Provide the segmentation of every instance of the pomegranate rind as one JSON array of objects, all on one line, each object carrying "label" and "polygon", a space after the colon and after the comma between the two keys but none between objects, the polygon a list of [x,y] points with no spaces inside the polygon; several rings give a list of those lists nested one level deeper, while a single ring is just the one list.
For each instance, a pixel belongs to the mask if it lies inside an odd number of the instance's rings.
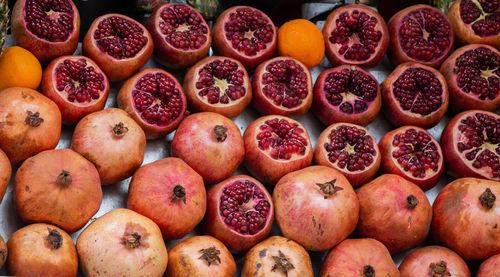
[{"label": "pomegranate rind", "polygon": [[2,268],[7,259],[8,253],[8,249],[6,244],[1,235],[0,236],[0,268]]},{"label": "pomegranate rind", "polygon": [[486,260],[481,264],[477,273],[476,277],[483,277],[496,276],[500,275],[500,254],[498,254],[491,257]]},{"label": "pomegranate rind", "polygon": [[12,171],[12,167],[8,158],[4,151],[0,149],[0,204],[1,204],[8,185],[10,180]]},{"label": "pomegranate rind", "polygon": [[428,275],[432,264],[437,264],[441,262],[445,262],[447,272],[456,276],[469,277],[471,276],[470,272],[466,263],[457,253],[445,247],[434,245],[417,249],[406,256],[398,268],[402,277],[411,276],[424,276]]}]

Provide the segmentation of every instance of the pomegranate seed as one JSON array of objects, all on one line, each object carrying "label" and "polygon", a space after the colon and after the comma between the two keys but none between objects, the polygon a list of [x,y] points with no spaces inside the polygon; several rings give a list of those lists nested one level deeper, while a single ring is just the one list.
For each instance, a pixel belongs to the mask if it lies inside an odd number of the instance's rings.
[{"label": "pomegranate seed", "polygon": [[73,60],[67,59],[62,63],[58,64],[55,70],[56,74],[56,86],[58,91],[67,93],[67,99],[71,102],[87,103],[100,98],[100,92],[105,89],[104,79],[104,75],[96,70],[92,65],[88,65],[86,59]]},{"label": "pomegranate seed", "polygon": [[71,33],[73,32],[74,11],[69,0],[26,0],[25,7],[25,20],[27,27],[27,29],[38,37],[53,42],[59,42],[66,41]]},{"label": "pomegranate seed", "polygon": [[297,123],[291,123],[285,119],[277,119],[267,120],[264,125],[259,126],[262,132],[257,134],[257,138],[260,150],[268,151],[273,159],[278,159],[287,160],[291,159],[294,154],[300,155],[304,155],[308,143],[306,139],[303,135],[305,132]]},{"label": "pomegranate seed", "polygon": [[245,72],[241,69],[239,69],[238,64],[230,60],[226,59],[227,60],[215,60],[206,65],[198,71],[198,80],[195,87],[200,90],[198,94],[203,97],[206,97],[208,102],[212,104],[220,103],[227,104],[231,101],[235,101],[245,96],[247,90],[243,87]]}]

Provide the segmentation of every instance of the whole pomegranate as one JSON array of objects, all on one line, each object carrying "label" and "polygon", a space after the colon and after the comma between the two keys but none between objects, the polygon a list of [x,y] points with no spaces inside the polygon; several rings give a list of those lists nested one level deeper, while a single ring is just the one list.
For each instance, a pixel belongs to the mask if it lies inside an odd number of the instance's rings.
[{"label": "whole pomegranate", "polygon": [[140,127],[127,113],[120,109],[114,108],[110,108],[102,111],[95,112],[83,118],[75,127],[72,139],[71,148],[92,162],[97,167],[102,185],[112,184],[125,179],[131,176],[138,167],[142,164],[146,145],[146,138],[144,133]]},{"label": "whole pomegranate", "polygon": [[269,235],[274,218],[274,210],[271,196],[263,185],[255,179],[249,176],[243,175],[236,175],[225,180],[212,187],[208,192],[207,213],[204,220],[204,226],[206,231],[211,235],[223,242],[231,252],[236,253],[244,252]]},{"label": "whole pomegranate", "polygon": [[245,153],[245,148],[242,136],[238,127],[228,118],[216,113],[207,112],[193,114],[184,119],[177,129],[171,144],[172,155],[181,158],[199,174],[202,176],[205,182],[211,184],[219,182],[232,175],[244,159]]},{"label": "whole pomegranate", "polygon": [[273,236],[259,243],[249,250],[245,257],[241,277],[264,277],[269,276],[308,277],[313,277],[313,271],[310,257],[306,250],[299,244],[292,240],[279,236]]},{"label": "whole pomegranate", "polygon": [[358,221],[359,201],[352,187],[340,171],[324,166],[312,166],[289,173],[280,179],[274,188],[273,199],[277,224],[284,236],[297,242],[310,251],[324,251],[330,249],[348,237],[354,230]]},{"label": "whole pomegranate", "polygon": [[167,267],[168,259],[167,251],[159,228],[153,221],[131,210],[119,208],[111,211],[102,216],[87,226],[79,236],[76,242],[81,268],[85,276],[97,276],[102,274],[108,276],[162,276]]},{"label": "whole pomegranate", "polygon": [[467,265],[461,257],[453,251],[447,248],[440,246],[427,246],[416,250],[407,255],[399,267],[400,272],[402,277],[434,276],[436,277],[443,276],[451,276],[470,277],[471,275]]},{"label": "whole pomegranate", "polygon": [[432,233],[435,240],[449,247],[458,253],[462,257],[467,260],[483,260],[493,255],[500,254],[500,229],[498,226],[498,220],[500,216],[500,210],[496,208],[498,207],[497,195],[500,195],[500,182],[473,178],[462,178],[449,183],[438,195],[433,204]]},{"label": "whole pomegranate", "polygon": [[1,204],[8,185],[11,177],[12,169],[10,162],[6,154],[0,149],[0,204]]},{"label": "whole pomegranate", "polygon": [[0,236],[0,269],[2,268],[7,259],[8,254],[8,250],[7,246],[4,241],[1,235]]},{"label": "whole pomegranate", "polygon": [[477,273],[476,277],[500,276],[500,254],[498,254],[491,257],[486,260],[481,264]]}]

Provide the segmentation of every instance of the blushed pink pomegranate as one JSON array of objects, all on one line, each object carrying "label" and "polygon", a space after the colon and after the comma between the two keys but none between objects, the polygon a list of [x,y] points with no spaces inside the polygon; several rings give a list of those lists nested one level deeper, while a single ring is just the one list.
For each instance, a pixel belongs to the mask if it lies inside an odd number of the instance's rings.
[{"label": "blushed pink pomegranate", "polygon": [[183,117],[186,110],[186,99],[182,88],[174,76],[164,70],[158,69],[144,69],[130,78],[124,83],[119,92],[117,101],[119,107],[127,112],[141,127],[144,131],[148,139],[153,139],[162,137],[173,131],[179,124]]},{"label": "blushed pink pomegranate", "polygon": [[11,177],[12,169],[11,164],[5,152],[0,149],[0,204],[1,204],[8,185]]},{"label": "blushed pink pomegranate", "polygon": [[407,255],[399,267],[401,277],[434,276],[438,277],[443,276],[453,276],[470,277],[471,275],[467,265],[461,257],[453,251],[447,248],[440,246],[427,246],[416,250]]},{"label": "blushed pink pomegranate", "polygon": [[218,56],[211,56],[203,59],[191,67],[185,76],[183,86],[189,103],[190,109],[197,111],[218,113],[228,117],[234,117],[240,114],[248,105],[252,99],[252,88],[248,74],[243,65],[237,60],[230,58]]},{"label": "blushed pink pomegranate", "polygon": [[353,187],[357,187],[371,180],[375,175],[379,168],[381,160],[381,155],[375,139],[366,129],[358,125],[347,123],[335,123],[326,128],[320,135],[316,144],[314,155],[314,160],[316,164],[333,167],[343,173]]},{"label": "blushed pink pomegranate", "polygon": [[260,10],[247,6],[235,6],[226,10],[218,17],[213,29],[213,41],[216,52],[220,55],[230,57],[240,61],[247,69],[252,69],[262,62],[272,57],[275,53],[277,37],[276,28],[271,19]]},{"label": "blushed pink pomegranate", "polygon": [[119,14],[106,14],[95,19],[89,29],[83,41],[82,47],[83,53],[97,63],[111,81],[121,81],[129,77],[145,65],[151,56],[154,48],[152,38],[149,32],[140,23],[129,17]]},{"label": "blushed pink pomegranate", "polygon": [[212,187],[208,192],[207,214],[204,220],[204,226],[206,231],[211,235],[223,242],[232,253],[241,253],[247,250],[266,237],[267,237],[271,229],[274,218],[274,208],[271,196],[263,185],[255,179],[249,176],[243,175],[237,175],[229,178]]},{"label": "blushed pink pomegranate", "polygon": [[283,176],[290,172],[309,166],[313,157],[313,151],[307,130],[299,122],[287,117],[275,115],[270,115],[259,118],[251,123],[244,132],[245,156],[245,163],[246,167],[252,175],[266,184],[273,185]]},{"label": "blushed pink pomegranate", "polygon": [[0,269],[2,268],[7,259],[8,251],[8,249],[1,235],[0,236]]},{"label": "blushed pink pomegranate", "polygon": [[497,254],[487,259],[481,264],[477,273],[476,277],[500,276],[500,254]]},{"label": "blushed pink pomegranate", "polygon": [[253,76],[252,83],[254,98],[253,106],[263,115],[275,114],[288,116],[293,115],[303,115],[308,111],[312,103],[312,84],[311,75],[308,68],[304,64],[297,60],[290,57],[276,57],[276,58],[268,60],[260,64],[256,69]]},{"label": "blushed pink pomegranate", "polygon": [[389,32],[386,24],[384,20],[377,12],[366,6],[362,5],[348,5],[335,9],[328,17],[323,28],[323,35],[325,39],[326,51],[327,56],[331,63],[335,65],[349,64],[367,68],[373,67],[380,63],[386,53],[389,43]]},{"label": "blushed pink pomegranate", "polygon": [[151,34],[154,44],[154,52],[156,60],[165,66],[172,68],[184,68],[192,65],[207,55],[209,51],[211,43],[211,37],[210,28],[202,16],[197,10],[186,4],[176,3],[172,3],[159,6],[150,16],[146,24],[147,29]]},{"label": "blushed pink pomegranate", "polygon": [[396,65],[407,62],[416,62],[433,67],[437,67],[441,64],[451,51],[454,41],[454,34],[451,25],[446,16],[439,10],[428,5],[419,4],[409,7],[400,11],[391,17],[388,23],[388,27],[391,39],[390,41],[388,55],[393,64]]},{"label": "blushed pink pomegranate", "polygon": [[320,120],[326,125],[330,125],[334,123],[343,122],[365,126],[372,122],[377,116],[381,107],[380,87],[377,81],[371,74],[356,66],[346,65],[324,70],[318,77],[314,86],[314,90],[313,111]]},{"label": "blushed pink pomegranate", "polygon": [[16,44],[28,50],[36,56],[42,63],[46,63],[55,58],[60,56],[73,54],[77,47],[80,28],[80,15],[74,3],[70,0],[39,1],[37,0],[18,0],[14,6],[11,19],[11,29],[13,38]]}]

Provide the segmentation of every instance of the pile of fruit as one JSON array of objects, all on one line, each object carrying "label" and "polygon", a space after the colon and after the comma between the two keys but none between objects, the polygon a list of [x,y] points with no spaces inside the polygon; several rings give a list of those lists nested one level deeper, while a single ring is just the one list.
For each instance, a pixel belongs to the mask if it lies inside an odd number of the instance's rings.
[{"label": "pile of fruit", "polygon": [[[241,276],[314,276],[309,251],[330,251],[322,263],[320,276],[471,276],[467,261],[482,262],[476,276],[500,276],[500,129],[500,54],[500,2],[496,0],[457,0],[446,15],[431,6],[417,5],[400,11],[386,23],[376,11],[361,5],[346,5],[331,12],[322,31],[309,21],[296,19],[276,28],[269,16],[252,7],[236,6],[221,13],[212,29],[195,9],[185,4],[165,4],[155,9],[145,25],[121,14],[108,14],[95,19],[82,44],[83,56],[75,56],[80,26],[78,8],[69,0],[18,0],[12,12],[11,30],[16,46],[6,49],[0,58],[0,173],[0,203],[12,175],[15,211],[28,225],[16,231],[5,244],[0,236],[0,268],[6,263],[8,274],[19,276],[76,276],[79,268],[87,276],[209,276],[234,276],[237,270],[233,254],[245,253]],[[94,220],[103,199],[102,186],[116,183],[131,177],[125,208],[117,208]],[[174,131],[170,156],[142,166],[148,140],[165,137]],[[311,110],[326,127],[313,146],[306,127],[296,120]],[[378,144],[366,127],[382,112],[396,128],[384,135]],[[381,84],[365,69],[377,66],[387,53],[395,69]],[[232,120],[250,105],[263,116],[250,123],[243,134]],[[443,188],[432,205],[424,192],[434,187],[445,170],[456,179]],[[168,70],[187,70],[182,85],[173,75],[161,68],[142,69],[152,56]],[[447,111],[453,116],[438,141],[426,130],[439,123]],[[430,235],[436,244],[412,251],[397,268],[391,256],[420,246]],[[110,90],[110,82],[121,82],[116,107],[104,109]],[[63,124],[73,131],[70,149],[57,149]],[[313,83],[310,70],[322,62],[324,53],[334,67],[324,70]],[[188,237],[167,251],[164,240],[183,239],[201,224],[204,235]],[[250,175],[232,175],[243,163]],[[282,235],[268,237],[275,221]],[[69,234],[84,228],[74,243]],[[206,57],[212,46],[217,56]]]}]

